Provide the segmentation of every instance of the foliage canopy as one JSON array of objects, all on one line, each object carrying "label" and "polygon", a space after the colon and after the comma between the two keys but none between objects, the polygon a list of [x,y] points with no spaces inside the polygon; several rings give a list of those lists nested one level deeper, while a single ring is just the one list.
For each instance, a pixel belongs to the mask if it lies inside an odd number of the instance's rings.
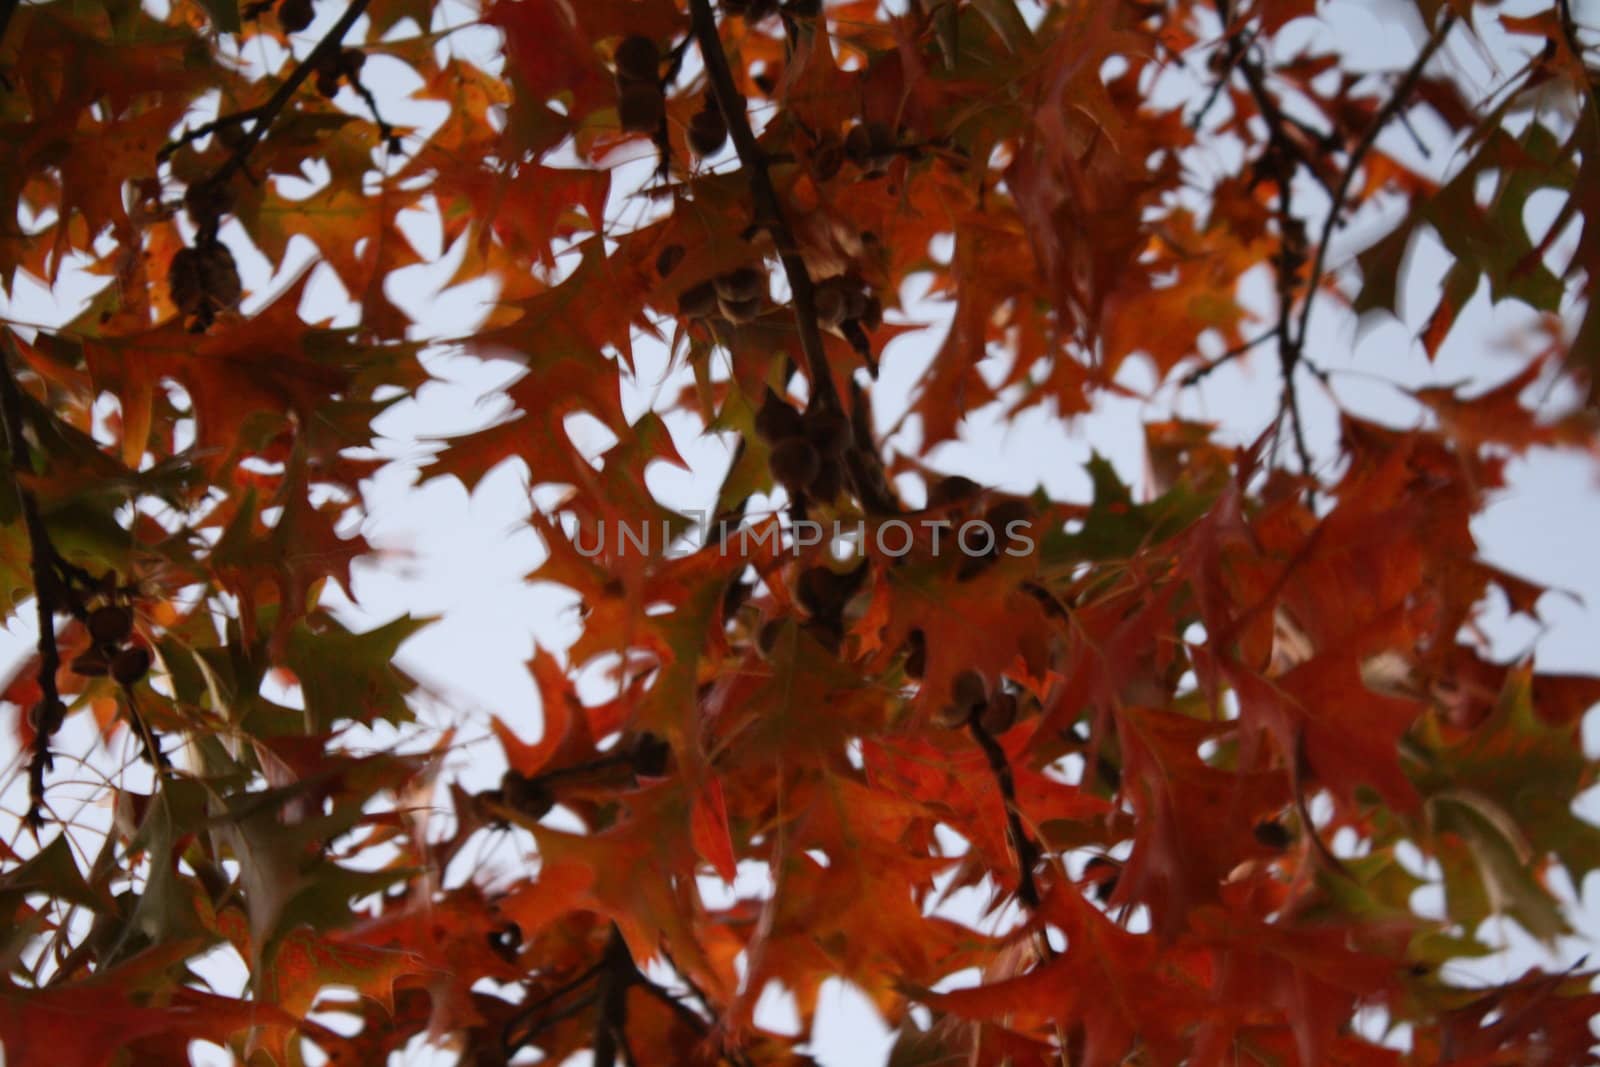
[{"label": "foliage canopy", "polygon": [[[899,1032],[893,1064],[1590,1063],[1590,974],[1540,971],[1491,987],[1451,977],[1496,914],[1549,941],[1569,929],[1552,877],[1580,886],[1600,862],[1600,834],[1572,808],[1594,777],[1579,731],[1600,682],[1492,659],[1474,625],[1493,596],[1532,616],[1544,589],[1484,562],[1470,529],[1514,457],[1538,447],[1594,451],[1599,318],[1585,298],[1600,265],[1600,69],[1566,0],[1513,13],[1469,0],[1391,0],[1380,12],[1411,51],[1396,69],[1373,71],[1318,37],[1315,0],[914,0],[891,11],[871,0],[488,0],[480,11],[422,0],[51,0],[0,6],[0,282],[5,285],[0,607],[40,626],[37,654],[11,677],[22,810],[0,842],[0,1036],[9,1064],[174,1064],[205,1039],[251,1063],[380,1063],[425,1035],[475,1065],[591,1050],[598,1064],[808,1063],[802,1036],[764,1030],[753,1006],[777,982],[809,1027],[824,980],[854,982]],[[358,632],[329,607],[362,555],[363,484],[386,462],[372,421],[430,381],[429,347],[521,364],[506,419],[441,443],[423,477],[478,481],[512,459],[562,501],[530,517],[548,552],[536,575],[582,598],[582,636],[531,661],[541,709],[497,709],[492,736],[510,768],[495,789],[471,788],[458,733],[423,731],[397,651],[421,618]],[[1191,390],[1217,367],[1252,358],[1278,376],[1278,404],[1251,443],[1175,417],[1146,424],[1149,484],[1131,488],[1097,458],[1088,502],[1017,496],[929,470],[925,459],[979,408],[1081,415],[1106,396]],[[1340,407],[1336,449],[1306,439],[1303,409],[1341,397],[1319,355],[1334,308],[1392,312],[1420,246],[1448,261],[1417,341],[1433,357],[1479,290],[1537,313],[1536,342],[1506,345],[1517,371],[1494,387],[1411,389],[1416,421],[1398,428]],[[491,278],[498,294],[482,325],[439,342],[420,340],[394,276],[428,259],[415,220],[434,226],[462,284]],[[731,444],[715,518],[766,538],[694,533],[646,482],[650,463],[682,463],[666,415]],[[60,796],[73,716],[144,759],[96,788],[111,816],[87,851]],[[880,357],[904,334],[933,352],[895,428],[873,420]],[[311,246],[356,313],[312,322],[292,248]],[[641,343],[669,348],[674,386],[630,418],[622,400]],[[95,291],[70,323],[30,326],[27,292],[87,273]],[[803,519],[865,530],[848,559],[794,537]],[[953,531],[1029,530],[1025,551],[954,551]],[[1515,59],[1487,86],[1462,71],[1490,35]],[[244,964],[243,992],[208,985],[200,960],[220,951]],[[498,54],[474,62],[453,46],[463,21],[497,31]],[[426,129],[384,118],[404,91],[444,112]],[[680,540],[630,547],[617,532],[665,525]],[[982,922],[941,908],[964,889],[988,902]],[[515,862],[476,863],[485,841],[511,842]],[[1443,915],[1412,906],[1425,885],[1443,886]],[[607,431],[604,449],[583,448],[577,415]],[[946,312],[924,329],[905,310]]]}]

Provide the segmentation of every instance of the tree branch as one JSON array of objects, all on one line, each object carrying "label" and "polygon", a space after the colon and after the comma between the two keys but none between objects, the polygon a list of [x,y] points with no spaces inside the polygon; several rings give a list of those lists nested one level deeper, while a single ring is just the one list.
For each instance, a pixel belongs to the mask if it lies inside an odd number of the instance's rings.
[{"label": "tree branch", "polygon": [[45,777],[54,764],[48,743],[65,715],[57,685],[60,658],[55,629],[55,617],[62,608],[57,599],[62,588],[57,563],[58,555],[42,519],[35,496],[24,485],[20,475],[32,474],[27,441],[23,428],[22,393],[12,369],[9,343],[0,353],[0,413],[11,458],[12,480],[30,546],[30,566],[34,587],[39,631],[37,645],[39,664],[36,677],[42,696],[36,708],[28,712],[35,732],[29,762],[29,806],[24,822],[36,832],[43,824]]},{"label": "tree branch", "polygon": [[743,97],[738,93],[709,0],[689,0],[693,29],[713,92],[743,168],[748,172],[757,215],[757,223],[772,232],[791,291],[801,347],[812,383],[813,406],[842,410],[825,352],[815,300],[816,288],[785,219],[769,170],[769,160],[750,127]]},{"label": "tree branch", "polygon": [[1042,899],[1033,872],[1033,867],[1040,855],[1040,848],[1028,835],[1022,824],[1017,805],[1014,777],[1007,755],[1001,745],[984,728],[976,715],[968,720],[969,733],[984,752],[1002,797],[1006,811],[1008,836],[1019,865],[1018,899],[1031,910],[1037,909]]},{"label": "tree branch", "polygon": [[1356,174],[1380,133],[1402,110],[1419,82],[1426,66],[1446,38],[1456,19],[1454,12],[1447,10],[1437,29],[1415,59],[1390,98],[1375,117],[1360,140],[1350,152],[1349,160],[1334,194],[1317,242],[1305,296],[1295,331],[1295,346],[1303,349],[1307,334],[1312,307],[1325,274],[1328,249],[1333,232],[1338,225],[1346,207]]}]

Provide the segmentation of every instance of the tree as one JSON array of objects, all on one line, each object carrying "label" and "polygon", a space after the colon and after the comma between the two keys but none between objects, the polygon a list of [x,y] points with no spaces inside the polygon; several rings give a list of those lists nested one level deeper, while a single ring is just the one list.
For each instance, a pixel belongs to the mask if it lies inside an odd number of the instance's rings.
[{"label": "tree", "polygon": [[[8,294],[0,399],[9,483],[0,494],[4,611],[38,626],[37,652],[10,680],[26,808],[0,842],[0,1034],[9,1064],[174,1064],[201,1038],[253,1063],[380,1063],[424,1034],[472,1064],[557,1061],[586,1048],[598,1064],[807,1063],[802,1039],[764,1030],[753,1005],[772,982],[792,993],[808,1025],[826,978],[852,981],[900,1031],[893,1063],[1590,1063],[1590,973],[1471,983],[1447,965],[1483,952],[1482,921],[1497,914],[1550,941],[1572,922],[1552,882],[1600,867],[1600,835],[1571,805],[1595,779],[1579,730],[1600,682],[1493,659],[1475,624],[1494,596],[1532,617],[1544,589],[1482,560],[1470,527],[1516,457],[1538,447],[1595,451],[1597,322],[1586,292],[1599,264],[1600,67],[1567,0],[1515,16],[1466,0],[1392,3],[1383,16],[1416,41],[1402,67],[1371,72],[1308,33],[1312,1],[1024,4],[1008,0],[914,0],[898,15],[866,0],[494,0],[471,18],[498,31],[504,57],[475,65],[451,47],[463,12],[423,0],[7,3],[0,15],[0,273]],[[464,282],[492,278],[499,296],[458,356],[518,361],[508,418],[443,443],[427,474],[473,486],[506,460],[565,496],[532,518],[549,556],[536,575],[582,597],[582,636],[531,660],[540,709],[499,709],[492,728],[509,768],[496,789],[469,786],[456,733],[423,730],[396,650],[426,619],[359,629],[332,607],[364,553],[362,483],[384,464],[372,420],[430,380],[392,276],[424,258],[406,229],[433,218]],[[932,471],[923,458],[985,405],[1076,416],[1143,375],[1179,395],[1246,359],[1277,375],[1278,405],[1253,443],[1174,417],[1147,423],[1148,485],[1132,488],[1097,457],[1087,503],[1016,495]],[[1493,387],[1412,389],[1410,425],[1385,425],[1345,403],[1320,350],[1346,347],[1336,313],[1391,311],[1425,243],[1441,244],[1447,270],[1418,342],[1433,357],[1479,290],[1539,312],[1539,344],[1506,344],[1519,369]],[[71,833],[64,723],[91,714],[106,747],[133,743],[144,759],[95,787],[111,814],[91,853]],[[734,446],[705,528],[659,501],[645,468],[680,459],[667,412]],[[902,334],[937,348],[907,404],[920,438],[873,421],[880,356]],[[312,275],[283,269],[307,240],[358,310],[343,326],[302,315]],[[670,346],[675,387],[631,419],[620,400],[639,343]],[[73,275],[95,279],[82,313],[59,327],[29,326],[27,292]],[[200,959],[220,950],[249,970],[236,995],[199,979]],[[393,108],[411,91],[449,110],[432,130],[397,125]],[[1511,60],[1488,86],[1460,58],[1492,36]],[[939,898],[966,887],[987,895],[985,921],[951,919]],[[903,314],[911,282],[949,313],[925,331]],[[1319,448],[1304,413],[1332,404],[1337,438]],[[610,433],[602,454],[578,447],[578,413]],[[1423,884],[1443,885],[1442,918],[1411,906]],[[753,869],[771,880],[754,896],[725,889]],[[655,169],[634,189],[620,168],[647,156]],[[526,861],[477,864],[487,841]]]}]

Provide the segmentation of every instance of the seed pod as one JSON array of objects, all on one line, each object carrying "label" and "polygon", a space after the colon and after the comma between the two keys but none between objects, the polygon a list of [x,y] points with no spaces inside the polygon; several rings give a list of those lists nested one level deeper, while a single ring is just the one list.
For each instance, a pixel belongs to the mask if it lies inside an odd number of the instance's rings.
[{"label": "seed pod", "polygon": [[867,330],[875,330],[882,324],[883,308],[881,301],[875,296],[869,295],[865,296],[863,307],[857,318]]},{"label": "seed pod", "polygon": [[799,412],[769,389],[755,418],[755,431],[766,441],[773,444],[786,439],[801,436],[804,430],[804,420]]},{"label": "seed pod", "polygon": [[109,663],[105,655],[98,649],[90,649],[81,654],[72,661],[71,669],[74,673],[84,677],[100,677],[109,674]]},{"label": "seed pod", "polygon": [[683,246],[676,244],[669,244],[659,253],[656,262],[656,269],[659,276],[664,278],[671,274],[682,261],[685,255]]},{"label": "seed pod", "polygon": [[722,300],[732,302],[757,299],[766,294],[766,277],[764,273],[752,267],[741,267],[717,277],[713,281],[717,294]]},{"label": "seed pod", "polygon": [[844,487],[844,471],[840,464],[832,458],[822,458],[818,475],[813,481],[808,491],[811,497],[820,502],[831,502],[835,500]]},{"label": "seed pod", "polygon": [[724,147],[728,138],[728,131],[726,123],[720,111],[713,105],[693,114],[687,128],[687,139],[691,149],[697,157],[704,158],[714,156]]},{"label": "seed pod", "polygon": [[233,208],[235,200],[232,190],[227,184],[211,181],[204,181],[189,186],[185,193],[184,204],[191,218],[197,226],[214,225]]},{"label": "seed pod", "polygon": [[282,0],[277,9],[277,17],[281,28],[287,33],[297,33],[307,28],[314,19],[314,9],[311,0]]},{"label": "seed pod", "polygon": [[808,412],[804,419],[804,434],[823,456],[839,456],[846,450],[852,440],[852,430],[849,420],[842,412],[829,408]]},{"label": "seed pod", "polygon": [[366,55],[364,51],[354,48],[344,48],[338,54],[338,64],[341,72],[353,83],[359,80],[360,74],[366,60]]},{"label": "seed pod", "polygon": [[952,699],[958,708],[965,710],[969,715],[979,713],[988,700],[987,686],[982,675],[975,670],[967,669],[956,675],[951,684]]},{"label": "seed pod", "polygon": [[316,71],[316,88],[319,94],[327,99],[331,99],[338,95],[340,83],[340,73],[336,67],[323,66]]},{"label": "seed pod", "polygon": [[242,295],[242,287],[235,260],[226,245],[214,242],[199,249],[200,279],[206,303],[213,309],[231,308],[237,305]]},{"label": "seed pod", "polygon": [[672,752],[670,743],[650,732],[643,732],[633,739],[631,751],[631,758],[634,770],[637,775],[645,777],[662,777],[670,772]]},{"label": "seed pod", "polygon": [[715,290],[710,282],[703,282],[682,291],[678,298],[678,314],[691,318],[705,318],[717,310],[718,304]]},{"label": "seed pod", "polygon": [[502,778],[500,790],[505,805],[535,820],[543,817],[554,805],[554,798],[546,784],[535,778],[531,778],[514,770],[508,770]]},{"label": "seed pod", "polygon": [[822,8],[822,0],[787,0],[782,6],[783,11],[790,16],[795,18],[808,19],[814,18],[821,14]]},{"label": "seed pod", "polygon": [[649,84],[632,83],[622,86],[618,98],[618,115],[621,128],[625,131],[639,133],[653,133],[659,126],[665,115],[665,100],[659,87]]},{"label": "seed pod", "polygon": [[769,459],[769,466],[774,478],[793,494],[803,491],[815,480],[820,470],[820,458],[815,448],[802,437],[792,437],[779,442],[773,447]]},{"label": "seed pod", "polygon": [[730,323],[739,324],[751,321],[760,315],[763,307],[763,301],[759,296],[746,300],[731,300],[723,299],[719,300],[719,306],[722,314]]},{"label": "seed pod", "polygon": [[620,42],[614,55],[618,78],[628,82],[658,85],[660,54],[655,42],[643,35],[630,35]]},{"label": "seed pod", "polygon": [[1017,697],[1010,692],[1000,691],[991,698],[981,714],[979,721],[984,731],[992,735],[1004,733],[1012,727],[1016,720],[1018,705]]},{"label": "seed pod", "polygon": [[848,305],[846,291],[836,282],[831,281],[818,287],[815,294],[814,300],[819,322],[824,328],[835,328],[847,318]]},{"label": "seed pod", "polygon": [[974,497],[981,491],[981,487],[971,479],[958,475],[941,477],[928,491],[928,508],[945,507]]},{"label": "seed pod", "polygon": [[777,13],[778,7],[778,0],[747,0],[743,17],[748,24],[753,26]]},{"label": "seed pod", "polygon": [[121,686],[132,686],[145,677],[151,664],[151,653],[140,645],[120,649],[112,659],[109,668],[111,676]]},{"label": "seed pod", "polygon": [[87,620],[87,627],[94,641],[100,645],[119,645],[132,633],[132,614],[127,608],[119,605],[104,605],[89,613]]},{"label": "seed pod", "polygon": [[52,706],[43,699],[30,706],[28,713],[28,725],[37,733],[52,735],[59,729],[64,717],[64,706],[57,702]]},{"label": "seed pod", "polygon": [[205,296],[201,278],[201,258],[196,249],[186,247],[178,251],[173,257],[168,270],[168,285],[172,301],[184,314],[193,314],[205,303]]}]

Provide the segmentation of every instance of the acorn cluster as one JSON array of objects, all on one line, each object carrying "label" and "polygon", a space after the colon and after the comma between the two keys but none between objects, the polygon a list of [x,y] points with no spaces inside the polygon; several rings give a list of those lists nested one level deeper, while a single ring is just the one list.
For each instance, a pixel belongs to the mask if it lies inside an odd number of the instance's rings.
[{"label": "acorn cluster", "polygon": [[815,304],[819,322],[823,328],[837,331],[849,341],[853,349],[873,366],[872,353],[867,334],[881,326],[883,311],[882,302],[867,290],[859,279],[840,275],[818,283],[815,295]]},{"label": "acorn cluster", "polygon": [[622,40],[613,55],[618,96],[618,116],[622,129],[629,132],[654,134],[665,119],[665,97],[660,75],[661,54],[655,42],[641,35],[630,35]]},{"label": "acorn cluster", "polygon": [[646,731],[623,738],[617,747],[588,762],[559,768],[535,775],[527,775],[510,768],[504,773],[498,788],[479,795],[482,800],[509,808],[535,820],[542,818],[559,801],[558,790],[562,786],[604,782],[616,783],[620,774],[624,782],[637,786],[637,778],[659,778],[670,774],[673,769],[673,757],[670,744],[663,738]]},{"label": "acorn cluster", "polygon": [[[228,248],[213,236],[191,247],[178,250],[168,268],[168,282],[171,299],[178,309],[190,319],[192,332],[202,332],[210,326],[219,312],[236,306],[242,295],[242,285],[234,258]],[[208,185],[193,188],[209,189]]]},{"label": "acorn cluster", "polygon": [[[759,266],[746,265],[732,270],[683,290],[678,297],[678,313],[692,319],[704,319],[719,315],[730,323],[741,324],[755,319],[764,308],[769,290],[767,273]],[[658,258],[658,270],[663,262]]]},{"label": "acorn cluster", "polygon": [[109,676],[121,686],[133,686],[147,674],[152,661],[151,652],[142,645],[133,642],[133,616],[129,607],[120,603],[110,602],[95,608],[86,615],[85,622],[92,641],[90,648],[78,656],[71,664],[72,672],[85,677]]},{"label": "acorn cluster", "polygon": [[935,724],[950,728],[959,728],[975,724],[986,733],[993,735],[1005,732],[1016,722],[1018,708],[1018,697],[1014,686],[1004,677],[992,689],[982,673],[973,669],[965,669],[953,678],[950,691],[951,701],[934,715]]},{"label": "acorn cluster", "polygon": [[843,459],[853,440],[850,420],[836,408],[814,404],[803,414],[769,390],[755,421],[756,432],[770,445],[769,466],[773,477],[794,498],[805,496],[826,501],[835,498],[844,485]]},{"label": "acorn cluster", "polygon": [[314,19],[314,8],[312,0],[281,0],[277,9],[277,18],[281,28],[287,33],[297,33],[307,28]]}]

